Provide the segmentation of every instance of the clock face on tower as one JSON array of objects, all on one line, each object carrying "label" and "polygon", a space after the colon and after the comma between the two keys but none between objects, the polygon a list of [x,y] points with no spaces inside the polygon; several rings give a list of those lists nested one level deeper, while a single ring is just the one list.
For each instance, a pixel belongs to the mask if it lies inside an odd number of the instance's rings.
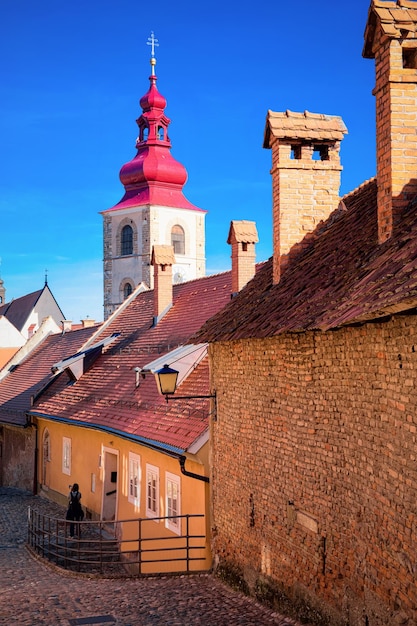
[{"label": "clock face on tower", "polygon": [[173,265],[173,282],[174,284],[178,284],[183,282],[187,280],[186,271],[184,267],[180,265]]}]

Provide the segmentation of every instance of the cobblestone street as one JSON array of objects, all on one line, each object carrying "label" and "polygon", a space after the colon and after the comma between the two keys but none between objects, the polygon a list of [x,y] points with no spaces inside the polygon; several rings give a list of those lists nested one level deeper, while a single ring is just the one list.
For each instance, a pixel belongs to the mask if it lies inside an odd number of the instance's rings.
[{"label": "cobblestone street", "polygon": [[139,579],[108,579],[80,576],[68,573],[32,557],[25,546],[27,507],[32,506],[43,511],[62,515],[62,508],[41,498],[19,490],[0,488],[0,624],[26,626],[40,625],[57,626],[121,625],[126,626],[249,626],[257,625],[298,626],[298,622],[270,611],[256,602],[232,590],[212,575],[204,575]]}]

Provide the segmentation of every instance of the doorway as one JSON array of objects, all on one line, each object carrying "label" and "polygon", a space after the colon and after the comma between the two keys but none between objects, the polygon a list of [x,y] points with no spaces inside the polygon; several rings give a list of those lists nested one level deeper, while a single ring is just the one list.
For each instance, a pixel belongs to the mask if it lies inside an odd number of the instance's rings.
[{"label": "doorway", "polygon": [[111,522],[115,520],[116,516],[118,477],[118,453],[113,450],[103,448],[103,457],[104,461],[103,466],[104,471],[103,482],[103,498],[102,517],[103,521],[107,521]]}]

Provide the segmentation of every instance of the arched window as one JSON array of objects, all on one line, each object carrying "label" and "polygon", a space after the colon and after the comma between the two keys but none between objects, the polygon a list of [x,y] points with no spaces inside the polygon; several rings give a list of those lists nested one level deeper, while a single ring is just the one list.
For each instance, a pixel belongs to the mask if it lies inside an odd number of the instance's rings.
[{"label": "arched window", "polygon": [[128,282],[124,285],[123,291],[123,295],[124,299],[128,298],[131,294],[133,290],[133,289],[132,285]]},{"label": "arched window", "polygon": [[158,129],[158,140],[164,140],[164,128],[161,126],[159,126]]},{"label": "arched window", "polygon": [[185,236],[183,228],[179,225],[175,225],[171,231],[171,244],[174,249],[174,254],[178,254],[185,255]]},{"label": "arched window", "polygon": [[121,234],[121,255],[124,256],[133,254],[133,230],[131,226],[127,225],[123,227]]}]

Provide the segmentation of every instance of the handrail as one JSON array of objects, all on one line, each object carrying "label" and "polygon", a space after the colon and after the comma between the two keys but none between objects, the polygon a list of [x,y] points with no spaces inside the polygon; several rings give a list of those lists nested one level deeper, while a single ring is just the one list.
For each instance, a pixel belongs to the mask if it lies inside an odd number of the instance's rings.
[{"label": "handrail", "polygon": [[[114,577],[141,576],[160,574],[196,573],[210,570],[210,558],[206,538],[203,514],[191,514],[150,518],[135,518],[112,521],[98,520],[70,521],[40,512],[29,506],[28,511],[28,523],[27,546],[32,552],[66,569]],[[179,534],[165,527],[167,520],[175,523],[179,530]],[[72,523],[75,529],[75,538],[68,536]]]}]

